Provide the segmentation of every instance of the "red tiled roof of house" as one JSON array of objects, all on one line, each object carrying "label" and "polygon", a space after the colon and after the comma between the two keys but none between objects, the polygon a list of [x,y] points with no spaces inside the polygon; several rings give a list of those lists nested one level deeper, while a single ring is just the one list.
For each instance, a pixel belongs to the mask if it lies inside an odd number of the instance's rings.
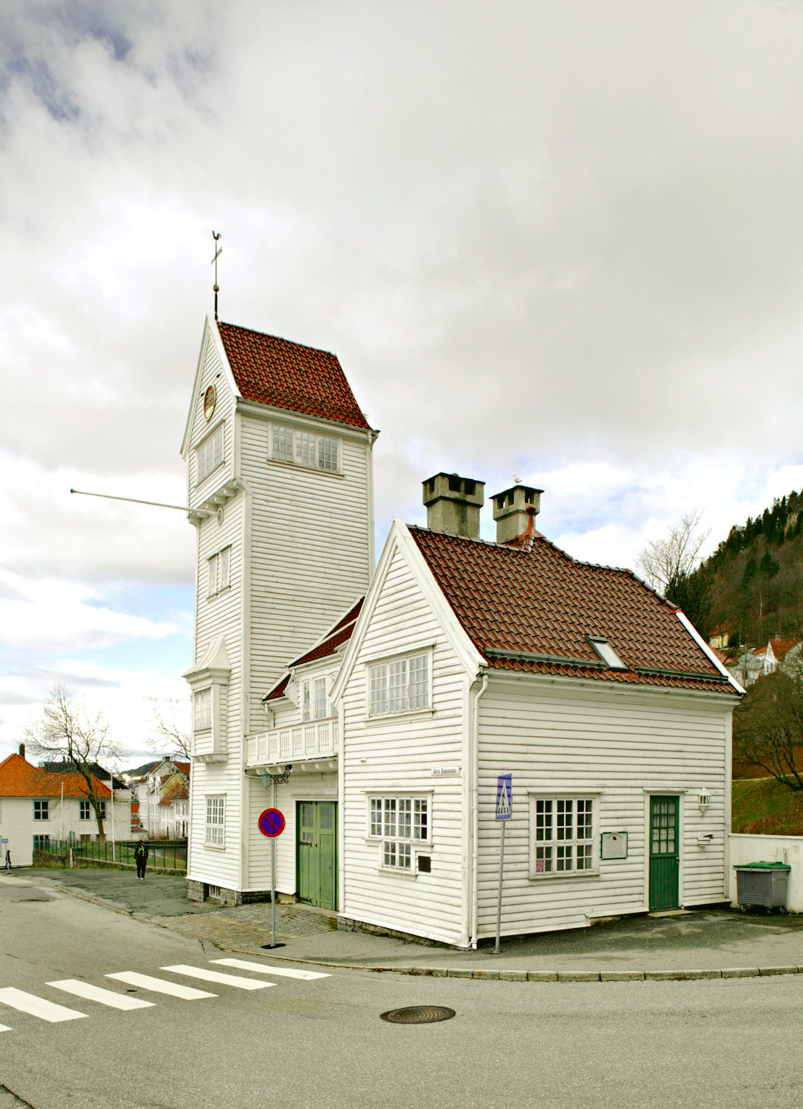
[{"label": "red tiled roof of house", "polygon": [[[365,598],[361,597],[355,604],[329,631],[320,643],[289,664],[292,668],[333,655],[339,647],[350,639]],[[279,682],[263,699],[264,701],[275,700],[281,697],[284,693],[290,680],[290,674],[286,674]]]},{"label": "red tiled roof of house", "polygon": [[785,639],[777,638],[771,638],[769,641],[776,659],[781,660],[785,657],[789,650],[799,645],[801,641],[789,638]]},{"label": "red tiled roof of house", "polygon": [[368,430],[370,426],[359,408],[338,359],[334,354],[219,321],[218,328],[235,381],[242,396],[248,400]]},{"label": "red tiled roof of house", "polygon": [[[88,795],[86,783],[78,773],[59,773],[49,772],[32,765],[24,758],[18,754],[11,754],[0,765],[0,797],[18,797],[29,798],[61,797],[62,783],[64,787],[64,797],[85,799]],[[112,797],[109,788],[97,778],[93,776],[95,796],[102,798]]]},{"label": "red tiled roof of house", "polygon": [[191,769],[191,763],[189,762],[178,761],[174,760],[174,764],[179,771],[189,778]]},{"label": "red tiled roof of house", "polygon": [[[733,687],[678,620],[675,607],[646,586],[630,571],[577,561],[540,535],[533,535],[527,545],[500,545],[410,526],[412,536],[463,628],[491,667],[611,681],[733,693]],[[587,637],[605,637],[626,667],[617,670],[604,664]]]},{"label": "red tiled roof of house", "polygon": [[180,780],[175,782],[165,790],[165,792],[159,803],[161,805],[169,805],[178,800],[185,800],[189,798],[189,788],[187,783]]}]

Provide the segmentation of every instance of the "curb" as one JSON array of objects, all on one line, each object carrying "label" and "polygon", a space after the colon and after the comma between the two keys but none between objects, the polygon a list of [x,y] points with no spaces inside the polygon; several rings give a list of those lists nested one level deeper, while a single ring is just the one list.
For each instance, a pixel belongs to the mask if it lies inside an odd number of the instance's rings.
[{"label": "curb", "polygon": [[[476,969],[453,967],[358,965],[323,959],[312,959],[271,952],[268,956],[260,947],[229,946],[219,949],[289,963],[325,967],[332,969],[413,976],[458,978],[476,980],[514,982],[563,983],[660,981],[693,981],[717,979],[751,978],[803,974],[803,965],[791,964],[761,967],[757,966],[707,969],[659,970],[602,970],[554,971],[542,970],[528,971],[516,969],[504,970]],[[64,893],[137,920],[171,930],[168,921],[175,918],[156,917],[133,911],[62,884],[54,879],[44,879],[51,885]],[[200,942],[208,942],[218,947],[213,940],[195,937]]]}]

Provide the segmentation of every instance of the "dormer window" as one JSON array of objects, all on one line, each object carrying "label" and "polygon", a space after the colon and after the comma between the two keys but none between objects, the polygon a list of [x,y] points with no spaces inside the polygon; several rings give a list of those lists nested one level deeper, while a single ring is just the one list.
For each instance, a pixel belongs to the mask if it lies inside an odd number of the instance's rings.
[{"label": "dormer window", "polygon": [[317,469],[329,472],[338,472],[340,468],[339,461],[339,441],[335,438],[278,425],[273,425],[272,430],[271,457],[277,461],[287,462],[306,468]]},{"label": "dormer window", "polygon": [[599,657],[609,668],[624,670],[628,668],[605,637],[588,636],[589,642],[596,652]]}]

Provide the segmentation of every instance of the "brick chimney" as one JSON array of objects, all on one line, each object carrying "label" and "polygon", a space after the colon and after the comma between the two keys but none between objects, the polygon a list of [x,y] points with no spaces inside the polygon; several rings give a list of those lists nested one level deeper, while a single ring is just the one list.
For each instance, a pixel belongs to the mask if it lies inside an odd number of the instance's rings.
[{"label": "brick chimney", "polygon": [[493,517],[497,525],[497,543],[504,543],[525,533],[540,509],[540,496],[543,490],[518,484],[492,497],[493,509]]},{"label": "brick chimney", "polygon": [[456,474],[439,473],[423,482],[423,502],[427,509],[427,527],[435,531],[479,539],[480,529],[480,510],[484,502],[484,482],[464,478]]}]

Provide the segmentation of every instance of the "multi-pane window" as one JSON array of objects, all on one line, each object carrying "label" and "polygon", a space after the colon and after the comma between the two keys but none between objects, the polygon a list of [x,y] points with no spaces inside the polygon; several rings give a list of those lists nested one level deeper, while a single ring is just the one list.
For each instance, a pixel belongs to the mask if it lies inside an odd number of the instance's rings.
[{"label": "multi-pane window", "polygon": [[231,545],[230,545],[208,559],[208,595],[213,596],[230,586]]},{"label": "multi-pane window", "polygon": [[33,816],[34,820],[49,820],[49,800],[34,800],[33,805]]},{"label": "multi-pane window", "polygon": [[33,847],[34,851],[39,850],[49,850],[49,835],[33,835]]},{"label": "multi-pane window", "polygon": [[302,721],[325,719],[329,714],[328,683],[326,676],[313,679],[306,680],[301,683],[301,697]]},{"label": "multi-pane window", "polygon": [[536,875],[586,871],[592,870],[594,866],[594,800],[590,798],[535,798],[531,811],[531,817],[534,821],[533,838],[533,871]]},{"label": "multi-pane window", "polygon": [[206,806],[205,844],[209,846],[224,847],[224,811],[225,797],[206,797]]},{"label": "multi-pane window", "polygon": [[224,425],[220,424],[198,447],[196,453],[197,464],[196,468],[197,474],[196,480],[198,485],[217,468],[223,462],[224,446]]},{"label": "multi-pane window", "polygon": [[371,666],[369,670],[369,715],[374,716],[429,708],[430,701],[429,662],[428,653]]},{"label": "multi-pane window", "polygon": [[212,722],[212,694],[211,689],[207,689],[194,694],[193,702],[194,712],[194,726],[196,731],[211,728]]},{"label": "multi-pane window", "polygon": [[[94,813],[90,800],[81,800],[79,803],[79,818],[82,820],[88,820],[93,819]],[[106,815],[105,806],[105,801],[99,801],[101,819],[105,819]]]},{"label": "multi-pane window", "polygon": [[370,802],[370,836],[382,839],[382,865],[412,871],[413,844],[427,842],[429,834],[429,817],[428,799],[404,797],[371,797]]},{"label": "multi-pane window", "polygon": [[334,472],[339,471],[339,442],[336,438],[290,428],[274,424],[272,431],[272,459],[287,462],[292,462],[300,466]]}]

